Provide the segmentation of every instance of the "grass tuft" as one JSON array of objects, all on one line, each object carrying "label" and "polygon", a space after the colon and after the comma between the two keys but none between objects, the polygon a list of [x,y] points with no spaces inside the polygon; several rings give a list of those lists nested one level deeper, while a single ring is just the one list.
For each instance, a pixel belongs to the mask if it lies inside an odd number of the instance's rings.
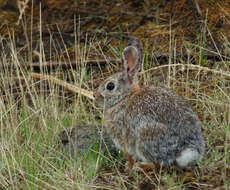
[{"label": "grass tuft", "polygon": [[[23,66],[30,64],[27,57],[20,55],[20,49],[16,48],[12,38],[0,42],[3,49],[1,53],[2,70],[0,78],[0,189],[226,189],[230,189],[230,82],[229,63],[218,51],[214,53],[223,58],[221,62],[216,62],[211,66],[201,52],[205,46],[201,43],[193,46],[200,47],[198,57],[194,56],[200,64],[193,64],[191,56],[185,60],[182,56],[180,60],[171,59],[169,65],[160,65],[154,61],[154,54],[144,49],[144,63],[143,70],[140,74],[141,84],[152,84],[168,86],[186,98],[197,113],[203,124],[202,129],[206,144],[206,151],[204,158],[198,166],[185,171],[181,171],[174,167],[168,168],[161,168],[155,171],[133,171],[129,174],[125,169],[125,156],[121,153],[114,157],[109,154],[96,153],[97,149],[93,152],[88,152],[84,155],[74,158],[59,149],[60,142],[58,136],[61,131],[74,125],[103,125],[101,110],[96,110],[91,100],[79,94],[69,92],[64,84],[55,82],[57,78],[63,81],[75,81],[69,86],[72,90],[76,86],[93,90],[108,73],[102,73],[102,68],[89,69],[85,63],[88,57],[87,43],[76,45],[76,58],[81,63],[76,70],[72,68],[64,71],[60,69],[48,71],[42,71],[38,81],[37,77],[31,77],[32,71]],[[110,45],[111,51],[118,57],[121,50]],[[118,69],[108,64],[105,69],[110,73]],[[63,55],[55,57],[55,61],[63,61]],[[192,47],[187,47],[191,53],[198,54]],[[92,39],[90,48],[94,48]],[[46,60],[41,55],[39,60]],[[173,52],[177,52],[171,46]],[[145,46],[149,46],[148,41]],[[120,45],[123,46],[123,40]]]}]

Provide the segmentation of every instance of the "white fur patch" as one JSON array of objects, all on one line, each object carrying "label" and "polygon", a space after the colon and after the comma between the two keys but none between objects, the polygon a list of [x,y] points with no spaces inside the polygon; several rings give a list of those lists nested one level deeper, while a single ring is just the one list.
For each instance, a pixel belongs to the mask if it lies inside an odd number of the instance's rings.
[{"label": "white fur patch", "polygon": [[117,139],[113,139],[113,141],[115,145],[117,148],[122,150],[122,148],[120,144]]},{"label": "white fur patch", "polygon": [[187,167],[187,166],[195,163],[196,162],[200,161],[202,157],[202,156],[197,150],[190,148],[186,148],[188,149],[183,150],[180,155],[176,159],[176,161],[179,166],[179,167],[183,168]]}]

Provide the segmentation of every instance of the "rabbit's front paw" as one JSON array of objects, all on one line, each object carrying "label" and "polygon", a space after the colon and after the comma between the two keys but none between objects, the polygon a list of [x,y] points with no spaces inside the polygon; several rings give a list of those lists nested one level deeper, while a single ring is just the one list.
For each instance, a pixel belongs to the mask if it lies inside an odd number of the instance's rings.
[{"label": "rabbit's front paw", "polygon": [[135,163],[134,169],[137,170],[142,170],[142,171],[144,170],[146,172],[151,171],[155,171],[159,169],[160,167],[160,165],[159,164],[155,164],[150,162],[139,162]]}]

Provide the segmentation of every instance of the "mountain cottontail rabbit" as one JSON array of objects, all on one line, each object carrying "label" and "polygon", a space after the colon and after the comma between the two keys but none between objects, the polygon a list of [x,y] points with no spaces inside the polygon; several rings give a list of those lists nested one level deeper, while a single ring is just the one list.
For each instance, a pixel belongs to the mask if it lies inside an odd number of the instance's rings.
[{"label": "mountain cottontail rabbit", "polygon": [[138,86],[137,75],[141,67],[142,59],[142,48],[138,38],[131,38],[123,52],[123,61],[124,65],[123,72],[119,72],[107,78],[99,87],[95,94],[95,100],[100,106],[104,107],[104,114],[106,131],[111,137],[117,147],[124,151],[128,158],[129,167],[132,168],[135,161],[140,161],[144,164],[149,164],[156,163],[168,166],[174,163],[183,169],[187,166],[192,165],[201,160],[205,145],[201,132],[201,123],[184,98],[167,88],[154,86]]}]

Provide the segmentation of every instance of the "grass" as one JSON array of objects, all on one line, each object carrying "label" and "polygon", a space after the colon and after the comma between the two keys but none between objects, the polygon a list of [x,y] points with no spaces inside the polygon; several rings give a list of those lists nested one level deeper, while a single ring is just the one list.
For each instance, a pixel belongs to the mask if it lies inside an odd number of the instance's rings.
[{"label": "grass", "polygon": [[[153,60],[153,55],[145,49],[144,66],[145,71],[140,74],[141,83],[163,85],[168,86],[187,99],[198,114],[203,124],[202,129],[206,144],[206,151],[204,158],[198,166],[186,171],[181,171],[174,167],[168,168],[161,168],[156,171],[145,172],[141,171],[133,171],[129,174],[125,170],[125,157],[121,154],[114,158],[108,155],[89,153],[79,159],[69,157],[67,153],[60,151],[58,135],[62,130],[74,125],[97,125],[102,123],[98,118],[103,118],[100,110],[96,110],[91,100],[77,94],[73,95],[51,81],[39,81],[30,77],[30,71],[23,68],[20,64],[28,64],[27,57],[23,57],[14,45],[13,40],[6,41],[11,52],[7,55],[3,50],[0,61],[5,65],[9,63],[13,65],[14,69],[4,69],[0,78],[0,138],[0,189],[23,189],[27,190],[38,189],[221,189],[226,190],[230,188],[230,91],[230,75],[229,71],[221,72],[221,68],[229,68],[229,62],[223,60],[210,68],[191,65],[190,60],[181,61],[179,66],[173,60],[171,65],[158,66],[148,60]],[[87,60],[85,44],[82,49],[77,49],[76,52],[83,52],[81,59],[82,66],[76,70],[70,69],[64,73],[60,70],[50,72],[52,76],[64,79],[73,77],[74,84],[86,88],[94,88],[101,79],[102,73],[87,69],[83,62]],[[111,45],[111,51],[119,55],[119,50]],[[46,60],[41,55],[39,60]],[[204,64],[205,59],[199,62]]]}]

